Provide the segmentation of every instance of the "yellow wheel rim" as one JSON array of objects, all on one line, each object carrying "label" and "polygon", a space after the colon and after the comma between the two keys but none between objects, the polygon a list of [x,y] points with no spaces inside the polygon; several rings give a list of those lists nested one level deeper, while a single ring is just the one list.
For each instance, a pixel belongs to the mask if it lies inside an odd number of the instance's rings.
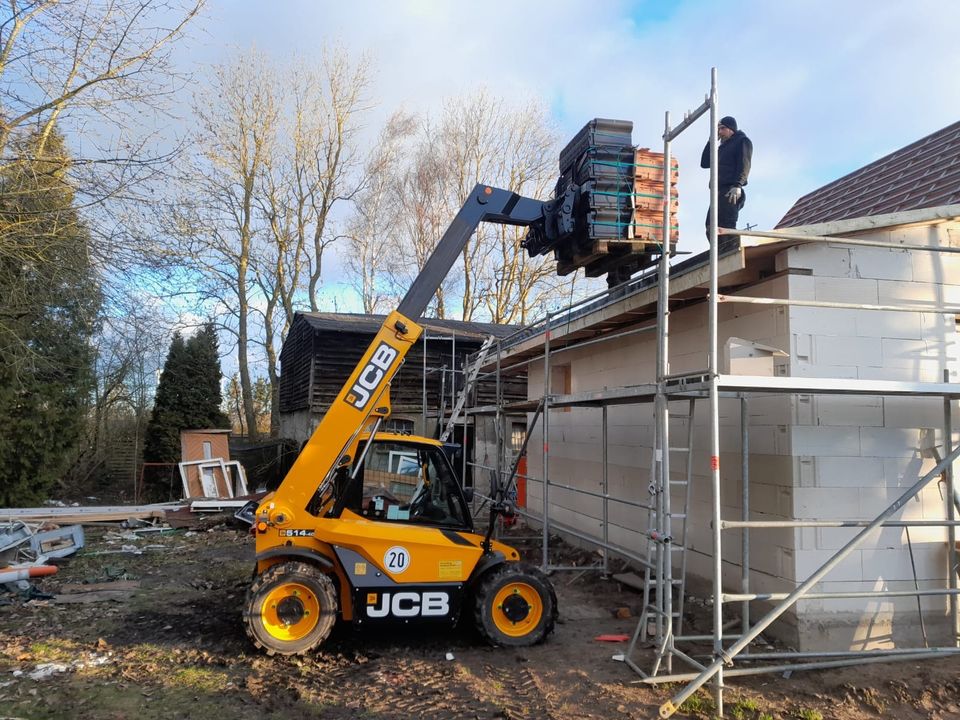
[{"label": "yellow wheel rim", "polygon": [[263,627],[273,638],[283,641],[296,641],[306,636],[316,627],[320,617],[320,604],[316,594],[306,585],[288,582],[278,585],[267,594],[261,607],[260,617]]},{"label": "yellow wheel rim", "polygon": [[502,633],[510,637],[521,637],[530,633],[538,626],[543,614],[543,605],[539,593],[529,584],[522,582],[510,582],[498,591],[494,598],[492,615],[495,626]]}]

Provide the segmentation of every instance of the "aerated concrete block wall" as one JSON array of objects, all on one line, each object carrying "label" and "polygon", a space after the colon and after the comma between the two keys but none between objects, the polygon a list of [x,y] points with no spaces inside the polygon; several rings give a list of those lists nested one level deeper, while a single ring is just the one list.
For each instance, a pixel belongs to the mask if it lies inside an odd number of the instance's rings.
[{"label": "aerated concrete block wall", "polygon": [[[569,373],[571,394],[653,382],[655,378],[656,333],[636,334],[579,350],[558,353],[551,361],[555,389],[564,374]],[[779,454],[786,436],[779,430],[792,419],[792,400],[784,395],[758,400],[750,409],[751,462],[766,471],[751,475],[754,515],[758,518],[789,518],[792,507],[789,479],[790,459]],[[635,503],[650,504],[651,463],[654,419],[652,403],[612,406],[608,408],[608,482],[610,495]],[[598,408],[552,409],[549,418],[549,475],[552,483],[600,492],[602,488],[602,410]],[[688,571],[695,576],[710,577],[712,550],[710,524],[709,407],[703,399],[695,407],[692,499],[687,527],[689,542]],[[718,331],[721,345],[731,336],[782,348],[789,347],[786,308],[733,304],[720,307]],[[671,313],[670,352],[672,374],[706,370],[707,307],[701,304]],[[723,501],[725,517],[740,518],[741,476],[740,401],[724,400],[721,405]],[[602,532],[602,500],[552,486],[550,490],[551,520],[596,537]],[[776,578],[792,577],[794,550],[793,532],[785,532],[753,552],[754,590],[773,589]],[[610,501],[608,534],[611,543],[645,556],[647,550],[644,530],[649,527],[647,509]],[[687,446],[689,402],[674,401],[670,412],[679,416],[671,422],[671,447]],[[724,549],[725,569],[731,583],[740,576],[740,541],[738,533],[729,533]],[[767,297],[786,297],[788,278],[779,276],[752,287],[750,294]],[[529,370],[529,397],[540,397],[544,392],[543,367],[535,364]],[[670,455],[673,480],[685,479],[688,454],[679,452]],[[542,512],[542,483],[528,482],[528,501],[532,512]],[[531,450],[527,466],[532,477],[542,478],[543,453]],[[539,448],[543,437],[541,422],[534,429],[530,448]],[[681,506],[683,489],[676,486],[672,497],[675,511]],[[679,539],[684,527],[677,525],[673,534]]]},{"label": "aerated concrete block wall", "polygon": [[[927,448],[934,442],[943,449],[944,402],[939,398],[810,395],[796,398],[802,410],[787,431],[793,466],[793,514],[796,519],[873,519],[936,464]],[[789,313],[792,376],[926,382],[956,382],[960,363],[954,314],[830,309],[791,306]],[[842,246],[795,246],[779,256],[778,269],[811,270],[809,277],[790,275],[791,298],[876,305],[960,306],[960,257],[954,254]],[[951,624],[944,595],[921,598],[925,628],[921,626],[916,597],[803,601],[797,607],[797,643],[805,650],[859,649],[892,646],[922,646],[924,629],[931,643],[950,643]],[[825,592],[932,589],[948,585],[946,532],[944,528],[884,528],[835,568],[816,589]],[[858,532],[852,529],[802,529],[797,532],[796,581],[803,581]],[[956,223],[872,233],[867,238],[916,244],[950,244],[959,237]],[[905,505],[898,518],[938,520],[946,516],[943,492],[934,482]]]},{"label": "aerated concrete block wall", "polygon": [[[751,519],[872,519],[936,463],[923,448],[931,436],[942,446],[943,400],[937,399],[816,395],[753,395],[748,401]],[[731,336],[784,349],[790,356],[775,363],[776,374],[810,377],[942,382],[944,369],[955,382],[960,362],[953,314],[732,304],[720,306],[718,331],[721,346]],[[807,245],[788,248],[777,257],[777,275],[742,292],[753,296],[880,305],[908,304],[960,305],[960,255],[829,245]],[[772,631],[802,650],[840,650],[921,643],[916,597],[803,601],[784,616]],[[906,589],[921,588],[943,588],[947,583],[945,529],[919,528],[905,529],[886,528],[849,557],[818,586],[819,591]],[[784,592],[794,589],[855,534],[856,529],[752,529],[750,547],[751,592]],[[567,373],[570,393],[653,382],[656,334],[646,332],[553,357],[554,393]],[[574,408],[552,410],[549,419],[549,475],[553,483],[599,491],[602,486],[601,408]],[[635,502],[648,503],[653,420],[653,405],[633,404],[608,408],[608,479],[610,494]],[[696,407],[693,500],[690,508],[688,574],[708,581],[712,574],[708,402],[702,399]],[[722,512],[725,519],[741,519],[741,402],[725,398],[720,409]],[[705,304],[672,312],[670,339],[671,373],[694,371],[706,368],[707,317]],[[602,532],[602,501],[551,486],[551,519],[595,537]],[[647,511],[610,502],[608,534],[613,543],[644,555]],[[960,224],[943,224],[872,233],[860,237],[918,244],[960,244]],[[903,509],[902,518],[942,519],[946,508],[934,483]],[[942,642],[949,629],[944,596],[923,598],[925,626],[932,642]],[[740,588],[741,545],[739,532],[724,532],[724,585],[733,591]],[[542,478],[541,423],[533,431],[528,467],[531,477]],[[544,391],[542,366],[530,367],[529,397],[540,397]],[[528,482],[528,504],[534,513],[542,512],[541,483]],[[671,446],[686,445],[686,421],[674,419]],[[673,479],[685,475],[685,455],[672,455]],[[673,402],[670,412],[687,413],[686,402]]]}]

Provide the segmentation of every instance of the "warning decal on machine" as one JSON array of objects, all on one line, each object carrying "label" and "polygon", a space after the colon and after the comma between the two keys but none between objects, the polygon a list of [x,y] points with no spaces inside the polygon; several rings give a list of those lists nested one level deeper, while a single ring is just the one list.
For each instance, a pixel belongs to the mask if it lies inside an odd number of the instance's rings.
[{"label": "warning decal on machine", "polygon": [[462,575],[462,561],[458,560],[440,560],[438,570],[438,579],[443,580],[459,580]]}]

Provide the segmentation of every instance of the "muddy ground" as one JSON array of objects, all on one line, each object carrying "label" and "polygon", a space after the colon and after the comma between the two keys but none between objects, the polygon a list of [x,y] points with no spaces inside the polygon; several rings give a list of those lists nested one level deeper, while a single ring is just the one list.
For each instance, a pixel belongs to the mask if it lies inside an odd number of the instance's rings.
[{"label": "muddy ground", "polygon": [[[454,718],[494,719],[655,718],[659,705],[680,687],[644,686],[627,666],[610,658],[627,645],[596,641],[599,634],[633,633],[636,617],[616,618],[618,607],[639,611],[640,595],[594,572],[555,572],[553,579],[559,597],[560,623],[546,644],[522,650],[490,649],[467,629],[450,632],[377,632],[338,627],[321,650],[302,658],[268,657],[256,651],[245,636],[240,612],[252,565],[252,542],[244,532],[221,525],[211,530],[122,538],[118,527],[87,529],[87,549],[64,562],[59,573],[37,584],[43,591],[90,601],[29,600],[0,594],[0,664],[0,718],[48,718],[112,720],[166,718],[282,718],[365,719]],[[788,680],[778,675],[728,681],[725,716],[742,719],[960,718],[960,660],[935,660],[793,674]],[[715,708],[706,692],[695,695],[677,716],[712,718]],[[77,583],[119,583],[112,591],[78,588]],[[568,561],[590,562],[584,551],[568,550]],[[644,649],[633,657],[645,667],[652,653]]]}]

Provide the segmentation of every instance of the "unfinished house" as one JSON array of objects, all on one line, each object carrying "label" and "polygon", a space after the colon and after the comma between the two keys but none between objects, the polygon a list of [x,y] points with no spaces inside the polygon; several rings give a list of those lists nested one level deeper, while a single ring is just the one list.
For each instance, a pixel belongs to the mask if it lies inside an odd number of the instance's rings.
[{"label": "unfinished house", "polygon": [[[355,367],[382,324],[385,316],[359,314],[298,312],[280,352],[280,435],[300,445],[307,440]],[[391,386],[392,414],[383,429],[433,436],[449,417],[463,385],[463,363],[467,356],[478,351],[489,336],[503,337],[513,332],[515,327],[494,324],[423,318],[424,334],[411,350]],[[516,378],[502,389],[510,400],[520,399],[526,390],[524,376]],[[477,384],[475,401],[482,404],[492,402],[496,389],[491,381]],[[453,442],[463,442],[462,432],[453,436]],[[467,444],[473,446],[468,433]],[[522,415],[516,422],[523,424]]]},{"label": "unfinished house", "polygon": [[[508,377],[513,367],[528,372],[527,409],[531,436],[526,493],[531,520],[544,528],[544,565],[550,567],[548,530],[603,552],[629,558],[650,578],[665,563],[669,601],[640,622],[673,623],[669,643],[682,634],[684,590],[692,586],[716,597],[715,578],[721,575],[725,619],[758,617],[810,580],[809,592],[765,630],[803,653],[956,645],[956,578],[953,545],[952,463],[939,462],[954,450],[960,352],[956,322],[960,299],[960,126],[958,122],[801,198],[772,232],[722,236],[716,253],[717,303],[707,301],[712,262],[709,252],[673,265],[669,275],[669,333],[659,333],[657,303],[662,277],[654,271],[555,316],[500,345],[500,372]],[[669,346],[661,396],[669,404],[663,445],[654,442],[658,341]],[[668,463],[671,493],[657,497],[654,463]],[[717,375],[709,373],[710,312],[716,312]],[[713,453],[710,382],[717,382],[717,457]],[[839,551],[875,521],[878,527],[853,549]],[[711,507],[714,468],[719,476],[719,509]],[[714,558],[715,534],[722,539],[720,559]]]}]

